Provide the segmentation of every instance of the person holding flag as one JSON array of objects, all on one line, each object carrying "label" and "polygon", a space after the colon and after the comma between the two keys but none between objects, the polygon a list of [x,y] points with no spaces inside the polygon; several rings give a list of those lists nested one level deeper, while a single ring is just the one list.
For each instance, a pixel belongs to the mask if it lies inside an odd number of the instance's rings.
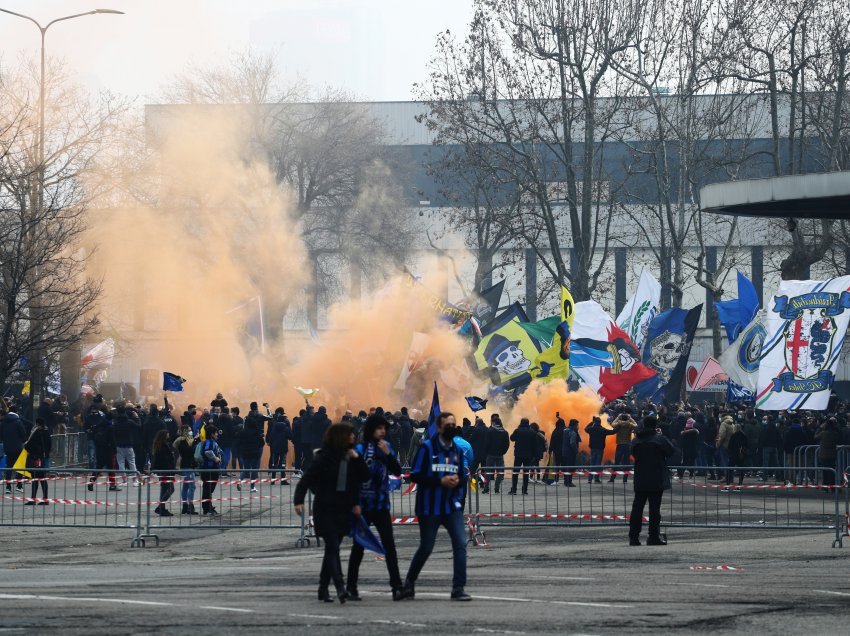
[{"label": "person holding flag", "polygon": [[419,447],[411,471],[411,479],[418,486],[415,510],[420,530],[420,545],[412,560],[403,588],[402,597],[411,599],[415,597],[415,583],[434,547],[436,536],[440,526],[445,527],[451,538],[453,553],[453,576],[451,600],[468,601],[472,598],[465,592],[467,555],[464,528],[463,507],[467,473],[463,453],[454,440],[457,426],[455,416],[447,411],[437,415],[435,426],[428,428],[436,432]]},{"label": "person holding flag", "polygon": [[[367,419],[363,431],[363,443],[356,446],[355,450],[363,459],[369,468],[370,478],[360,486],[359,503],[363,520],[377,529],[384,552],[387,569],[389,573],[393,600],[401,600],[402,581],[400,576],[397,553],[394,541],[390,511],[390,475],[401,476],[401,466],[391,445],[386,441],[387,423],[383,416],[373,415]],[[347,589],[350,601],[361,601],[358,591],[359,568],[364,554],[364,546],[354,538],[348,565]]]}]

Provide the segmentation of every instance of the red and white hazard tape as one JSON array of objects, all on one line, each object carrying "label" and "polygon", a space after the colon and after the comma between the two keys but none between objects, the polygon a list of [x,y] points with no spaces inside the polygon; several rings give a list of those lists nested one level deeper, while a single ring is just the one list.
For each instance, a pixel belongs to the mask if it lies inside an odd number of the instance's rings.
[{"label": "red and white hazard tape", "polygon": [[[69,505],[89,505],[111,507],[128,507],[158,505],[162,502],[158,500],[150,501],[105,501],[84,499],[27,497],[18,495],[4,494],[0,499],[13,501],[32,502],[44,502]],[[246,494],[234,497],[222,497],[210,499],[201,499],[184,500],[177,499],[168,501],[165,503],[189,503],[249,501],[280,499],[281,495]]]},{"label": "red and white hazard tape", "polygon": [[[477,513],[478,518],[499,518],[542,519],[561,519],[584,520],[602,520],[629,521],[630,516],[626,515],[606,515],[551,513]],[[648,517],[643,517],[643,521],[648,521]]]},{"label": "red and white hazard tape", "polygon": [[735,566],[725,565],[719,565],[715,566],[690,566],[688,570],[695,571],[720,571],[739,572],[744,570],[744,568]]}]

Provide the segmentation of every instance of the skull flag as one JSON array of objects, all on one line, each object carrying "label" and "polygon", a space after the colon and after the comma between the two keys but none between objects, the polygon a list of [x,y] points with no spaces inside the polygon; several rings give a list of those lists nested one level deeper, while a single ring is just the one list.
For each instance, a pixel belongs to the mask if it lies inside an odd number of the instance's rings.
[{"label": "skull flag", "polygon": [[670,308],[655,317],[649,327],[643,353],[643,363],[655,372],[656,376],[645,381],[635,387],[636,394],[642,399],[670,402],[680,400],[681,393],[691,347],[700,318],[703,305],[701,304],[689,310],[678,308]]},{"label": "skull flag", "polygon": [[801,409],[826,410],[835,377],[834,373],[850,320],[850,275],[825,281],[783,281],[767,308],[766,332],[759,365],[756,398],[756,408],[767,410]]},{"label": "skull flag", "polygon": [[531,380],[530,368],[542,349],[537,341],[529,335],[520,323],[529,321],[520,304],[516,303],[514,305],[488,323],[483,332],[483,336],[473,356],[478,370],[490,374],[491,384],[504,390],[509,391],[527,385]]}]

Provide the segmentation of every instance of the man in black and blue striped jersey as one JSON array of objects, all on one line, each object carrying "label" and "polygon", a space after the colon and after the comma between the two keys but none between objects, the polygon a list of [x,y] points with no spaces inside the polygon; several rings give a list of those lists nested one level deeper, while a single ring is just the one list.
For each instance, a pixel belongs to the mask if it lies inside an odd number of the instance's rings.
[{"label": "man in black and blue striped jersey", "polygon": [[436,424],[437,433],[419,447],[411,471],[411,479],[417,486],[416,512],[420,531],[420,545],[412,560],[403,589],[403,597],[413,599],[415,594],[414,585],[434,546],[438,530],[441,525],[445,527],[451,539],[453,552],[453,576],[451,600],[467,601],[472,599],[464,590],[466,582],[466,539],[464,528],[463,508],[467,471],[462,451],[453,441],[457,431],[456,420],[453,414],[446,412],[440,414]]}]

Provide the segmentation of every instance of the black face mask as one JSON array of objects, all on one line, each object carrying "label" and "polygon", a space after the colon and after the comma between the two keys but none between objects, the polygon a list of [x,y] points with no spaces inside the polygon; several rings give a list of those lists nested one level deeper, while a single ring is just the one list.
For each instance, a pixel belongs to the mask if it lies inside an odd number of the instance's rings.
[{"label": "black face mask", "polygon": [[447,426],[442,429],[441,435],[444,441],[449,442],[456,436],[458,432],[456,426]]}]

